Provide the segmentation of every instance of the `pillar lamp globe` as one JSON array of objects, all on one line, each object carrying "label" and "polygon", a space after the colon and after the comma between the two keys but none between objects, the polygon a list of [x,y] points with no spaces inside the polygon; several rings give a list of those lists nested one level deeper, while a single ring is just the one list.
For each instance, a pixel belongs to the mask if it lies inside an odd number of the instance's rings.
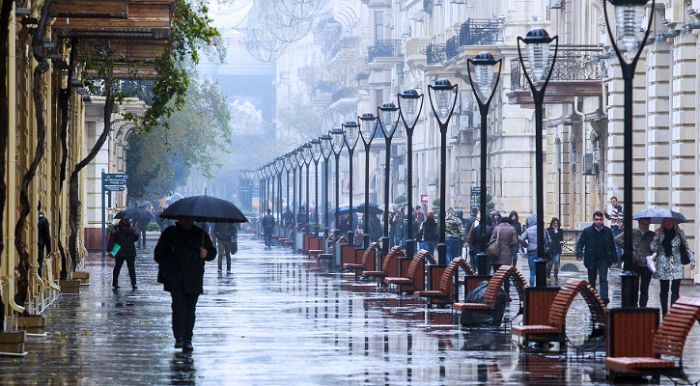
[{"label": "pillar lamp globe", "polygon": [[275,160],[275,168],[278,175],[284,171],[285,163],[285,158],[281,156],[277,156]]},{"label": "pillar lamp globe", "polygon": [[[648,0],[604,0],[604,14],[609,35],[616,53],[621,62],[632,63],[636,63],[639,57],[649,35],[653,18],[653,11],[651,13],[645,30],[642,24],[647,13],[647,6]],[[607,7],[608,3],[614,7],[615,17],[615,26],[616,34],[613,34],[610,21],[608,17]],[[654,10],[655,0],[652,0],[651,10]]]},{"label": "pillar lamp globe", "polygon": [[312,150],[313,146],[309,141],[302,146],[303,154],[303,158],[304,162],[308,165],[312,160]]},{"label": "pillar lamp globe", "polygon": [[[529,31],[524,38],[518,36],[517,41],[518,51],[522,62],[521,46],[521,42],[526,45],[526,55],[527,59],[526,63],[527,71],[524,72],[527,79],[537,90],[543,90],[551,75],[553,66],[556,59],[556,55],[558,48],[558,36],[550,37],[547,31],[542,28],[536,28]],[[554,53],[552,59],[552,47],[554,43]]]},{"label": "pillar lamp globe", "polygon": [[302,168],[305,163],[304,153],[304,149],[303,145],[299,147],[298,147],[296,151],[296,156],[298,165]]},{"label": "pillar lamp globe", "polygon": [[338,155],[341,153],[344,146],[345,136],[345,131],[341,128],[334,128],[329,132],[331,139],[331,147],[334,153]]},{"label": "pillar lamp globe", "polygon": [[353,156],[354,150],[359,139],[359,124],[355,121],[348,121],[342,124],[342,126],[345,132],[345,142],[348,149],[349,182],[348,193],[349,197],[350,219],[350,226],[348,232],[348,241],[353,244],[355,227],[354,220],[353,195]]},{"label": "pillar lamp globe", "polygon": [[374,114],[367,112],[358,117],[360,122],[360,133],[364,143],[367,145],[371,144],[371,143],[374,138],[376,133],[376,129],[377,117],[374,116]]},{"label": "pillar lamp globe", "polygon": [[335,216],[334,214],[335,232],[336,236],[339,236],[339,231],[340,219],[339,213],[340,191],[339,186],[340,184],[339,163],[341,153],[344,147],[345,139],[345,131],[341,128],[334,128],[329,133],[331,140],[331,148],[335,156]]},{"label": "pillar lamp globe", "polygon": [[377,127],[377,118],[374,114],[367,112],[358,117],[360,124],[360,133],[364,144],[365,152],[365,200],[364,204],[365,206],[363,217],[363,244],[365,248],[368,248],[370,243],[369,226],[369,166],[371,143],[375,136]]},{"label": "pillar lamp globe", "polygon": [[329,158],[332,153],[332,145],[331,141],[332,139],[330,135],[331,134],[325,134],[320,137],[320,151],[323,158],[325,159]]},{"label": "pillar lamp globe", "polygon": [[400,115],[408,134],[409,130],[412,135],[412,131],[416,124],[421,112],[423,103],[424,94],[419,94],[417,90],[413,89],[408,89],[398,94],[398,99]]},{"label": "pillar lamp globe", "polygon": [[389,196],[390,186],[389,181],[390,177],[391,145],[392,140],[399,122],[399,116],[400,112],[398,107],[393,102],[387,102],[377,108],[378,122],[385,140],[385,159],[384,182],[384,204],[383,223],[382,254],[387,255],[389,248],[388,225],[389,207]]},{"label": "pillar lamp globe", "polygon": [[399,121],[399,108],[392,102],[387,102],[378,107],[378,120],[384,136],[386,138],[392,138],[397,128]]},{"label": "pillar lamp globe", "polygon": [[472,59],[467,60],[469,80],[475,95],[480,103],[487,104],[490,102],[495,92],[500,76],[502,65],[502,59],[495,59],[491,53],[487,52],[481,52]]},{"label": "pillar lamp globe", "polygon": [[342,126],[345,132],[345,143],[350,151],[354,151],[354,150],[359,138],[359,125],[354,121],[348,121],[344,123],[343,122]]},{"label": "pillar lamp globe", "polygon": [[311,158],[314,163],[314,224],[314,232],[315,236],[318,236],[319,223],[318,218],[318,212],[319,214],[318,205],[318,163],[321,158],[321,140],[317,138],[311,141]]},{"label": "pillar lamp globe", "polygon": [[324,206],[323,215],[323,223],[325,231],[325,237],[328,237],[329,226],[328,221],[329,220],[328,213],[328,178],[328,160],[332,152],[331,137],[328,133],[320,137],[320,148],[321,154],[324,160],[323,169],[323,208]]},{"label": "pillar lamp globe", "polygon": [[431,104],[431,106],[440,126],[446,126],[454,110],[457,99],[458,88],[457,84],[452,85],[448,79],[441,78],[436,80],[433,84],[428,86],[429,90],[429,97]]}]

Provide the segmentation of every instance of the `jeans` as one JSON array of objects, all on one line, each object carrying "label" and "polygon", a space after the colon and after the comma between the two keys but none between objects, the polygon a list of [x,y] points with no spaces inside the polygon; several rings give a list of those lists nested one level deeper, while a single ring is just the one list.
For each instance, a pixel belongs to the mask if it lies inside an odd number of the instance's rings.
[{"label": "jeans", "polygon": [[671,306],[678,300],[681,281],[681,279],[677,279],[675,280],[660,280],[660,294],[659,294],[662,311],[662,315],[666,316],[668,309],[668,301],[669,281],[671,288]]},{"label": "jeans", "polygon": [[[616,265],[619,265],[621,260],[622,252],[621,247],[616,244],[618,243],[615,243],[616,257],[617,260],[615,261]],[[614,238],[620,234],[621,232],[622,234],[620,227],[616,225],[614,225],[610,227]]]},{"label": "jeans", "polygon": [[265,230],[264,232],[264,236],[265,246],[267,247],[271,247],[272,245],[272,230]]},{"label": "jeans", "polygon": [[140,231],[141,235],[137,245],[139,245],[143,248],[146,248],[146,234],[147,230],[145,225]]},{"label": "jeans", "polygon": [[193,293],[186,293],[183,288],[176,288],[171,291],[172,305],[172,322],[173,334],[176,340],[183,339],[187,341],[191,341],[193,333],[193,329],[195,324],[195,312],[199,294]]},{"label": "jeans", "polygon": [[217,262],[218,270],[221,271],[222,269],[222,261],[225,257],[226,260],[227,270],[229,273],[231,270],[231,254],[235,253],[234,249],[234,242],[228,241],[223,241],[219,240],[218,243],[219,250],[217,256]]},{"label": "jeans", "polygon": [[[560,259],[561,255],[560,253],[558,254],[554,254],[550,255],[550,259],[547,260],[547,276],[549,276],[550,272],[554,274],[556,278],[558,275],[560,264]],[[553,267],[553,272],[552,270]]]},{"label": "jeans", "polygon": [[132,287],[136,287],[135,264],[135,256],[129,256],[125,257],[117,256],[115,259],[115,263],[113,271],[113,280],[112,284],[114,288],[118,287],[119,276],[123,263],[126,261]]},{"label": "jeans", "polygon": [[448,261],[451,261],[452,259],[461,257],[461,241],[459,237],[449,236],[446,239],[447,249],[447,253]]},{"label": "jeans", "polygon": [[537,258],[537,252],[538,251],[534,250],[532,251],[528,251],[527,255],[529,271],[530,271],[529,280],[529,286],[532,287],[534,286],[535,282],[536,266],[535,261]]},{"label": "jeans", "polygon": [[422,242],[421,243],[421,248],[426,250],[432,254],[430,255],[434,255],[435,248],[437,244],[437,242],[435,241],[424,241]]},{"label": "jeans", "polygon": [[[588,278],[589,284],[593,287],[597,289],[602,299],[605,303],[609,303],[607,274],[608,270],[608,262],[605,260],[600,260],[589,263],[591,264],[585,268],[587,268]],[[600,279],[600,288],[596,287],[596,282],[599,275]]]}]

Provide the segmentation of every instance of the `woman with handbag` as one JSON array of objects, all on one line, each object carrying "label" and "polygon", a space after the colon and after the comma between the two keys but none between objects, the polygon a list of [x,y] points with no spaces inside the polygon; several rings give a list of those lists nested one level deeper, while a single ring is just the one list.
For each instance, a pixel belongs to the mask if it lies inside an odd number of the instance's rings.
[{"label": "woman with handbag", "polygon": [[557,217],[553,217],[550,222],[550,224],[546,231],[548,238],[547,245],[544,252],[547,254],[547,277],[549,278],[553,272],[555,282],[558,282],[558,275],[560,264],[560,259],[562,251],[562,247],[561,244],[563,240],[563,234],[560,228],[560,222]]},{"label": "woman with handbag", "polygon": [[136,282],[135,265],[136,251],[135,244],[139,239],[139,233],[135,229],[131,227],[128,219],[121,219],[118,224],[110,235],[109,245],[107,247],[110,256],[115,258],[115,263],[113,271],[113,277],[112,286],[114,290],[119,289],[118,281],[120,272],[124,262],[126,261],[133,291],[137,289]]},{"label": "woman with handbag", "polygon": [[662,226],[656,230],[656,235],[651,244],[651,249],[653,258],[656,264],[656,273],[653,275],[660,280],[660,291],[659,296],[663,315],[666,315],[668,308],[668,298],[669,284],[671,289],[671,305],[673,305],[679,297],[680,284],[683,277],[683,265],[690,264],[691,269],[695,269],[695,261],[693,252],[689,248],[684,232],[679,228],[675,219],[671,218],[664,218],[662,221]]},{"label": "woman with handbag", "polygon": [[[518,245],[518,240],[515,228],[510,224],[511,220],[506,217],[500,219],[500,224],[494,228],[487,248],[487,252],[491,260],[493,271],[496,272],[501,265],[510,265],[512,262],[512,249]],[[504,287],[507,295],[509,291],[509,280],[505,280]]]}]

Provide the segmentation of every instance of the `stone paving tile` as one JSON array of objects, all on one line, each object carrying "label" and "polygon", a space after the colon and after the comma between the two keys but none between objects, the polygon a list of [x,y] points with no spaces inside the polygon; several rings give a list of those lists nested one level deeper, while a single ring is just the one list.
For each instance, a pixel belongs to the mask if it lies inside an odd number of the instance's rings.
[{"label": "stone paving tile", "polygon": [[[310,272],[303,256],[278,247],[266,250],[260,241],[241,234],[239,253],[234,257],[233,274],[218,274],[215,263],[208,263],[205,278],[205,294],[200,297],[192,354],[184,354],[174,349],[170,326],[170,299],[155,280],[156,268],[149,249],[137,258],[138,290],[111,291],[111,258],[103,264],[99,256],[90,257],[86,267],[91,273],[91,284],[78,295],[63,294],[45,314],[48,324],[48,337],[29,337],[26,359],[0,358],[0,385],[151,385],[174,384],[229,385],[343,385],[584,384],[606,384],[601,356],[576,360],[562,355],[522,353],[507,329],[462,329],[450,309],[429,309],[421,302],[376,289],[370,285],[353,285],[334,275]],[[695,327],[686,346],[685,366],[694,381],[700,378],[700,332]],[[586,325],[583,301],[577,301],[570,315],[569,326]],[[699,293],[694,287],[683,286],[682,294]],[[124,267],[120,282],[128,285],[128,278]],[[612,275],[611,289],[619,287],[616,276]],[[653,288],[651,306],[655,305],[657,288]],[[613,305],[619,301],[619,293],[613,293]],[[576,339],[576,328],[571,328],[572,340]],[[514,316],[514,310],[507,310],[507,317]]]}]

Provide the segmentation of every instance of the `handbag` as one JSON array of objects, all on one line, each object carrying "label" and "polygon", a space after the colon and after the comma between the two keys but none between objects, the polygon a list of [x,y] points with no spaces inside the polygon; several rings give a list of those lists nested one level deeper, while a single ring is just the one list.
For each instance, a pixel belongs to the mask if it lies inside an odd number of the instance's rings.
[{"label": "handbag", "polygon": [[690,259],[690,255],[689,251],[685,237],[681,234],[681,243],[680,247],[681,263],[682,265],[686,265],[690,264],[691,260]]},{"label": "handbag", "polygon": [[493,258],[497,258],[499,256],[500,252],[500,247],[498,243],[500,228],[501,227],[497,227],[496,232],[496,237],[492,240],[490,240],[486,250],[487,255]]}]

